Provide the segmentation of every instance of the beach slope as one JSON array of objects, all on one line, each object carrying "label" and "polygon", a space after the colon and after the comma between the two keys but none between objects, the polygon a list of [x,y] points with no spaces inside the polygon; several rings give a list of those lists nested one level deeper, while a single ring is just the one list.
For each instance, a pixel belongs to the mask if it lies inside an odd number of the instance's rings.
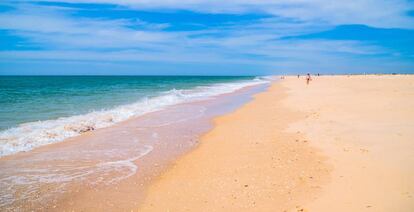
[{"label": "beach slope", "polygon": [[256,95],[254,100],[232,113],[215,119],[215,128],[202,137],[198,148],[178,160],[150,186],[146,199],[138,210],[143,211],[276,211],[410,211],[414,210],[414,141],[414,76],[327,76],[314,78],[308,86],[302,78],[290,77],[274,83],[266,92]]}]

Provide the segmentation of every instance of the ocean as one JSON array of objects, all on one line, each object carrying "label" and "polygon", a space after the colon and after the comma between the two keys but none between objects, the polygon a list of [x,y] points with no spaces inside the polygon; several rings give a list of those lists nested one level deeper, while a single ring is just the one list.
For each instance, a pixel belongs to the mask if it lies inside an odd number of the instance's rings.
[{"label": "ocean", "polygon": [[[212,77],[166,76],[26,76],[23,77],[2,76],[0,82],[0,211],[16,210],[21,211],[29,210],[43,211],[51,209],[56,202],[63,201],[66,196],[74,195],[81,189],[103,189],[118,185],[124,181],[133,178],[153,175],[174,160],[197,146],[199,136],[211,129],[213,118],[225,114],[238,108],[251,99],[253,95],[267,88],[269,80],[261,77]],[[134,189],[139,193],[145,191],[145,183]]]},{"label": "ocean", "polygon": [[130,118],[157,111],[172,105],[205,99],[222,94],[230,93],[247,86],[260,84],[267,82],[257,77],[191,76],[0,76],[0,157],[23,151],[28,151],[40,146],[62,141],[67,138],[76,136],[87,131],[107,127]]}]

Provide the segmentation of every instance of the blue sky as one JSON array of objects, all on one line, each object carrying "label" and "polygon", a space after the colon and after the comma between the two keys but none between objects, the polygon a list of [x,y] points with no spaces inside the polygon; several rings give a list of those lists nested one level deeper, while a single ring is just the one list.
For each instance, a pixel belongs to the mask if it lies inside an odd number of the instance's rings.
[{"label": "blue sky", "polygon": [[414,0],[365,0],[343,1],[319,0],[279,0],[275,1],[241,0],[226,1],[208,0],[73,0],[37,1],[25,0],[15,1],[3,0],[0,4],[0,74],[106,74],[161,74],[224,75],[281,74],[314,72],[325,73],[372,73],[385,72],[414,73]]}]

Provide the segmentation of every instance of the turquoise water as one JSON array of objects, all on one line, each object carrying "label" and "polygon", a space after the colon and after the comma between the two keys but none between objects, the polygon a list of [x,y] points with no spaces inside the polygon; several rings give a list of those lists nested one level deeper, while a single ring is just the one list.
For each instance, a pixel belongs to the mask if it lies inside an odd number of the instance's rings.
[{"label": "turquoise water", "polygon": [[62,141],[67,138],[76,136],[86,131],[107,127],[135,116],[139,116],[151,112],[161,110],[169,106],[187,102],[207,99],[219,95],[233,92],[244,87],[264,83],[264,80],[253,77],[220,77],[172,76],[0,76],[0,157],[23,151],[28,151],[39,146]]},{"label": "turquoise water", "polygon": [[[225,114],[236,109],[251,99],[253,95],[264,90],[268,81],[251,77],[74,77],[26,77],[22,78],[8,77],[2,79],[2,89],[3,105],[20,106],[3,109],[3,116],[20,118],[21,122],[0,132],[0,211],[17,211],[32,208],[45,211],[55,205],[67,195],[77,194],[80,188],[86,189],[112,187],[134,175],[138,177],[143,176],[147,179],[147,173],[152,173],[153,166],[157,170],[197,146],[198,137],[213,127],[211,120],[216,116]],[[86,136],[81,136],[61,145],[35,150],[37,147],[63,141],[68,138],[80,135],[86,132]],[[253,86],[242,91],[237,91],[247,86]],[[127,122],[119,123],[130,118]],[[25,113],[29,110],[34,112]]]},{"label": "turquoise water", "polygon": [[154,76],[25,76],[21,77],[13,76],[0,76],[0,130],[18,126],[19,124],[36,121],[52,119],[88,113],[93,111],[112,108],[119,105],[129,104],[145,97],[152,97],[160,95],[164,92],[174,89],[190,89],[198,86],[202,86],[238,80],[245,80],[252,79],[252,77],[190,77],[170,76],[166,77]]}]

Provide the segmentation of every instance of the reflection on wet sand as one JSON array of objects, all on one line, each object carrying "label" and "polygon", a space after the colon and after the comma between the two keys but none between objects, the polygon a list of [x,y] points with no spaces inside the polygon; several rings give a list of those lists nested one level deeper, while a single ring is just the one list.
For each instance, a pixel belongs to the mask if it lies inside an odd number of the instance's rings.
[{"label": "reflection on wet sand", "polygon": [[5,157],[0,159],[0,210],[38,210],[55,208],[59,206],[61,201],[78,193],[91,191],[101,188],[109,188],[134,175],[143,167],[148,167],[164,165],[169,163],[175,158],[194,147],[198,136],[210,128],[210,121],[212,117],[231,111],[249,99],[251,95],[267,87],[262,85],[249,88],[227,95],[204,101],[173,106],[161,111],[134,118],[114,126],[86,133],[78,137],[68,139],[66,142],[43,147],[32,151]]}]

